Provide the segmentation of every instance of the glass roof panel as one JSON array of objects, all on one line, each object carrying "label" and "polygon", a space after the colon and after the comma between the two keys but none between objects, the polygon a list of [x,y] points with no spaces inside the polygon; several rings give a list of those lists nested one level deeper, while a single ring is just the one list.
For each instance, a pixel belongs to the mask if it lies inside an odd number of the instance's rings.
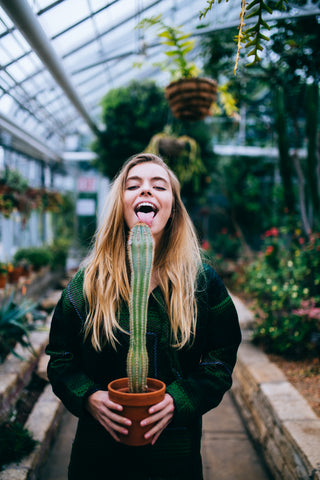
[{"label": "glass roof panel", "polygon": [[[89,117],[98,122],[101,98],[109,89],[125,85],[133,79],[151,78],[163,87],[170,76],[153,67],[153,63],[165,59],[154,30],[150,29],[144,32],[134,28],[142,18],[162,14],[165,21],[174,26],[182,25],[185,32],[195,32],[198,25],[209,25],[210,29],[238,24],[240,9],[239,0],[230,0],[213,6],[212,10],[203,21],[199,22],[199,12],[206,7],[206,0],[104,0],[23,0],[31,8],[61,63],[61,67],[73,93],[83,104]],[[61,138],[84,128],[88,129],[88,123],[63,84],[55,77],[50,57],[43,62],[17,27],[5,11],[0,6],[0,113],[5,114],[17,124],[33,133],[47,139],[55,150],[63,146]],[[133,68],[133,63],[142,60],[142,69]],[[201,63],[201,57],[195,49],[195,60]],[[315,8],[311,3],[305,9]]]},{"label": "glass roof panel", "polygon": [[68,0],[58,4],[53,8],[43,13],[39,18],[40,22],[47,34],[50,38],[54,36],[60,32],[70,27],[79,21],[83,19],[83,17],[89,15],[88,4],[87,0]]}]

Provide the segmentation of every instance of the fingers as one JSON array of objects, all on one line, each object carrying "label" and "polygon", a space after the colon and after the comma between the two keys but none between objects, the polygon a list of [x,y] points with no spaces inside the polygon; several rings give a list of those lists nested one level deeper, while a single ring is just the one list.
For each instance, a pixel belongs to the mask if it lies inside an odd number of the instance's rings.
[{"label": "fingers", "polygon": [[149,410],[150,416],[144,419],[140,422],[141,426],[152,425],[152,428],[145,434],[145,438],[152,438],[152,444],[154,444],[162,432],[167,426],[170,422],[173,416],[174,410],[174,403],[172,397],[168,394],[166,394],[164,400],[153,406]]},{"label": "fingers", "polygon": [[110,434],[116,441],[120,441],[118,434],[120,433],[125,435],[129,433],[127,428],[132,424],[130,420],[116,413],[123,410],[122,406],[110,400],[108,392],[102,391],[97,391],[88,397],[86,407],[91,414]]}]

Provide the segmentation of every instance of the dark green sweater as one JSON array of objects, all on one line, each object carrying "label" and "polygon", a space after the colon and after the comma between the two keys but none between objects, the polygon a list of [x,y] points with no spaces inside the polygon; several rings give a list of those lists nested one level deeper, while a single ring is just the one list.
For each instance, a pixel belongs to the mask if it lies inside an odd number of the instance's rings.
[{"label": "dark green sweater", "polygon": [[[72,465],[79,464],[81,468],[73,478],[85,469],[85,458],[95,457],[94,465],[98,464],[97,455],[101,457],[106,464],[118,457],[128,460],[134,450],[134,465],[130,465],[130,473],[135,469],[151,478],[179,478],[179,474],[194,480],[202,478],[200,450],[201,428],[201,416],[219,404],[224,394],[231,386],[237,350],[241,340],[241,335],[236,311],[232,301],[219,277],[211,267],[205,266],[205,273],[199,280],[197,293],[198,315],[196,335],[192,345],[178,350],[170,346],[170,326],[165,304],[159,286],[150,295],[148,307],[147,346],[149,357],[149,377],[159,378],[167,384],[167,392],[174,398],[175,408],[173,420],[159,438],[154,446],[140,447],[127,447],[116,442],[84,409],[84,400],[96,390],[106,390],[110,380],[126,376],[126,359],[129,343],[129,334],[119,331],[117,335],[119,342],[116,350],[107,344],[101,352],[94,351],[89,339],[84,343],[82,329],[86,316],[86,305],[83,295],[83,271],[79,271],[64,290],[54,312],[48,345],[46,351],[51,357],[48,367],[48,375],[54,391],[70,412],[80,418],[73,448]],[[119,323],[125,331],[129,331],[129,314],[127,306],[122,304]],[[142,471],[137,460],[140,454],[143,461]],[[123,460],[122,467],[124,473],[129,462]],[[88,470],[96,477],[92,464]]]}]

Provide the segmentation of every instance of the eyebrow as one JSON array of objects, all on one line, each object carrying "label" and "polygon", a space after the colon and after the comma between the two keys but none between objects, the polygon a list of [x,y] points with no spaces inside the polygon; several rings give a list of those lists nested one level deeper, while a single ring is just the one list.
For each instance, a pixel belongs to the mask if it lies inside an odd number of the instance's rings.
[{"label": "eyebrow", "polygon": [[[169,185],[169,183],[165,178],[160,176],[156,176],[151,178],[151,181],[161,181],[168,185]],[[131,180],[137,181],[141,181],[142,179],[141,177],[137,176],[130,176],[132,177],[127,177],[126,183],[127,182]]]}]

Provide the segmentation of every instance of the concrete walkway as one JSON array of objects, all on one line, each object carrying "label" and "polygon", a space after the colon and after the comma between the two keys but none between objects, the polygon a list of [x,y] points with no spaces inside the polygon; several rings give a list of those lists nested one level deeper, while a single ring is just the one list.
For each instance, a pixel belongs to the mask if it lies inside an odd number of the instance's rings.
[{"label": "concrete walkway", "polygon": [[[249,438],[232,399],[232,396],[228,392],[219,407],[206,414],[203,418],[203,433],[202,448],[204,480],[272,480],[267,471],[260,456],[256,451]],[[40,480],[67,480],[67,470],[72,442],[75,431],[77,419],[67,412],[64,413],[59,431],[48,458],[41,471]]]}]

